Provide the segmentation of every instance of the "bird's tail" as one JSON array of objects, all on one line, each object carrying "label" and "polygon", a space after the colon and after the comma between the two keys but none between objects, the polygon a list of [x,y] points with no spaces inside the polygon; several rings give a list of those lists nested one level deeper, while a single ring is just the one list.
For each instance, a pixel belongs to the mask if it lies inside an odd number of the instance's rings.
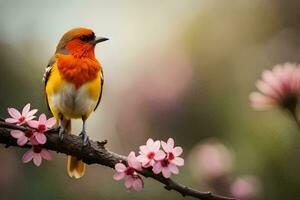
[{"label": "bird's tail", "polygon": [[[69,176],[72,177],[76,178],[76,179],[80,178],[84,175],[85,169],[85,165],[82,161],[77,159],[77,158],[72,156],[68,156],[67,167],[67,171]],[[71,120],[64,120],[64,122],[66,133],[71,134]]]}]

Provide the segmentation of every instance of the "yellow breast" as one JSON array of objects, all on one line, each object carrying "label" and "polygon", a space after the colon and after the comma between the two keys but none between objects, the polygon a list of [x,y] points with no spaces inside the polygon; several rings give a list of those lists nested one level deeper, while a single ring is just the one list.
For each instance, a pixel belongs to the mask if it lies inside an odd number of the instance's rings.
[{"label": "yellow breast", "polygon": [[54,116],[58,119],[58,114],[61,113],[68,119],[75,118],[80,118],[85,117],[86,119],[95,108],[97,104],[102,89],[101,86],[101,78],[102,74],[99,72],[96,78],[83,84],[77,89],[74,84],[63,79],[58,68],[56,62],[52,68],[50,76],[47,82],[46,89],[47,99],[51,110]]}]

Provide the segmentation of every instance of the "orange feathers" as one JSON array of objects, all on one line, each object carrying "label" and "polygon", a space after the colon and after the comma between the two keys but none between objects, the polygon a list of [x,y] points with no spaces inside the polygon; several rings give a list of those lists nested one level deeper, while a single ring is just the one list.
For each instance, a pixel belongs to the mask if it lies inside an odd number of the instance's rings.
[{"label": "orange feathers", "polygon": [[91,81],[97,78],[99,72],[101,67],[100,63],[96,60],[90,59],[85,57],[83,58],[75,58],[71,55],[68,55],[58,54],[57,57],[58,68],[63,78],[64,79],[71,82],[75,85],[76,88],[78,88],[85,83],[89,81]]}]

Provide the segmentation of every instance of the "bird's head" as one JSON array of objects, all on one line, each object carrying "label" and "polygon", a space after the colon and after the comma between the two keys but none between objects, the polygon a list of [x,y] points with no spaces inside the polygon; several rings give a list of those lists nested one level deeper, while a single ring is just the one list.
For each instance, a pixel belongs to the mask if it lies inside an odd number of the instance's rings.
[{"label": "bird's head", "polygon": [[101,37],[96,37],[94,32],[90,29],[86,28],[74,28],[65,33],[60,40],[59,44],[58,44],[56,49],[56,53],[66,54],[70,54],[74,56],[75,57],[87,57],[94,58],[94,51],[95,45],[101,42],[108,40],[107,38]]}]

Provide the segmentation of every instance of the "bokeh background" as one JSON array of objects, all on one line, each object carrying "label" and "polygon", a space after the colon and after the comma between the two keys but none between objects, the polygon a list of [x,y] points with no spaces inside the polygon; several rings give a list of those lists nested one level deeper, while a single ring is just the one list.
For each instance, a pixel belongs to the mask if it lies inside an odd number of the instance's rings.
[{"label": "bokeh background", "polygon": [[[6,107],[12,106],[21,109],[28,101],[41,112],[45,112],[50,116],[44,98],[42,78],[44,69],[62,34],[71,28],[81,26],[92,28],[96,34],[110,38],[110,40],[97,46],[96,53],[104,68],[105,82],[101,105],[88,122],[88,133],[93,140],[108,139],[107,149],[126,155],[132,150],[138,152],[138,147],[150,137],[162,140],[173,137],[176,143],[184,148],[185,165],[174,179],[201,190],[211,190],[221,194],[229,195],[251,193],[242,199],[270,199],[274,200],[291,199],[300,199],[300,136],[294,123],[282,112],[277,109],[265,112],[255,112],[250,106],[248,97],[263,69],[270,68],[277,63],[292,62],[300,62],[300,2],[295,0],[187,0],[136,1],[130,0],[119,1],[89,0],[44,1],[32,0],[21,1],[13,0],[0,0],[0,116],[7,117]],[[101,166],[89,165],[85,177],[75,181],[66,175],[66,156],[53,152],[54,160],[50,162],[44,162],[38,169],[31,163],[25,165],[20,162],[24,150],[1,147],[0,152],[0,199],[102,199],[106,200],[123,199],[183,199],[178,193],[165,191],[161,184],[149,179],[145,179],[145,188],[139,193],[125,191],[123,183],[112,180],[113,170]],[[79,131],[81,121],[77,121],[75,131]],[[204,171],[212,169],[216,171]]]}]

